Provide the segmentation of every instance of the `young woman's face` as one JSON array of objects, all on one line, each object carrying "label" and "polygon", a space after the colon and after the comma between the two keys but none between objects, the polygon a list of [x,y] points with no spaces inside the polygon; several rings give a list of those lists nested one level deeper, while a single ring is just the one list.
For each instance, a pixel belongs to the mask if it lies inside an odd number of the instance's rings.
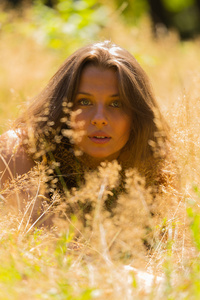
[{"label": "young woman's face", "polygon": [[81,140],[75,145],[86,154],[98,161],[115,159],[119,156],[120,150],[124,147],[128,140],[130,135],[132,118],[125,110],[119,95],[117,75],[114,70],[100,68],[92,65],[88,65],[83,70],[80,78],[80,82],[74,105],[74,110],[79,112],[75,118],[75,123],[79,123],[79,121],[83,121],[81,127],[73,129],[78,133],[81,129],[85,132]]}]

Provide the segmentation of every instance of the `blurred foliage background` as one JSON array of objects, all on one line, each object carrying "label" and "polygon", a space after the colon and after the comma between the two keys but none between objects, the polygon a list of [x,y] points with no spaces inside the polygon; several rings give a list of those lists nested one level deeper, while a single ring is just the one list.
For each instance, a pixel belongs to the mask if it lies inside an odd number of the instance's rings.
[{"label": "blurred foliage background", "polygon": [[[141,17],[146,13],[150,14],[154,24],[155,32],[157,29],[157,25],[162,24],[168,28],[176,28],[183,39],[192,37],[200,32],[200,0],[111,0],[110,3],[114,5],[116,9],[120,9],[123,17],[124,21],[131,25],[136,24]],[[85,31],[81,35],[83,38],[84,34],[94,34],[97,30],[98,26],[102,26],[105,22],[107,16],[105,7],[110,4],[105,1],[97,0],[99,1],[91,0],[31,0],[4,0],[5,6],[17,9],[25,5],[31,5],[37,8],[44,17],[44,22],[49,20],[49,18],[54,17],[58,21],[57,28],[64,22],[62,30],[76,34],[76,29],[82,29],[92,23],[97,25]],[[52,9],[47,9],[47,7]]]}]

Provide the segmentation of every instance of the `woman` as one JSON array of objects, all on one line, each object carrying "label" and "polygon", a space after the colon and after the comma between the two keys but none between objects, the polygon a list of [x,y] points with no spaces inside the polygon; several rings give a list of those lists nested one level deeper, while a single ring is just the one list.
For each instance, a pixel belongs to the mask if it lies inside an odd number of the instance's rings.
[{"label": "woman", "polygon": [[124,170],[131,167],[137,168],[140,174],[145,177],[147,186],[156,186],[165,181],[165,175],[162,171],[162,167],[167,158],[168,152],[167,142],[168,138],[168,128],[152,93],[148,78],[144,71],[133,56],[129,52],[110,42],[106,41],[101,43],[92,44],[79,49],[68,58],[52,78],[47,86],[34,100],[30,106],[15,123],[15,128],[1,136],[1,153],[0,160],[1,180],[2,184],[9,179],[25,173],[35,166],[37,162],[45,161],[46,165],[51,166],[53,161],[57,163],[53,178],[58,177],[61,186],[69,189],[77,186],[82,179],[84,170],[90,170],[95,168],[103,161],[117,160]]}]

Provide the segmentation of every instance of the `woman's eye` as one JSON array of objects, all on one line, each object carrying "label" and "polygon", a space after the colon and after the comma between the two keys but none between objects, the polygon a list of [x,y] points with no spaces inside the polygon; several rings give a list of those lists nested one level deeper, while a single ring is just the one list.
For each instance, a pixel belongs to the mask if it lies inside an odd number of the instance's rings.
[{"label": "woman's eye", "polygon": [[92,104],[90,100],[86,99],[80,99],[78,102],[79,105],[84,106],[88,106]]},{"label": "woman's eye", "polygon": [[113,100],[115,101],[111,102],[110,106],[117,108],[119,108],[123,105],[122,104],[120,100]]}]

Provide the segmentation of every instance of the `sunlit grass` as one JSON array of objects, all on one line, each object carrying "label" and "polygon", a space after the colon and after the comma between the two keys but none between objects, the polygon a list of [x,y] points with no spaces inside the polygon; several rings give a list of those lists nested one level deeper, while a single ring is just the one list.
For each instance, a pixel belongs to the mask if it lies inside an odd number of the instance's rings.
[{"label": "sunlit grass", "polygon": [[[106,217],[101,217],[97,210],[94,216],[95,224],[89,219],[92,230],[84,231],[77,220],[64,219],[57,217],[54,221],[54,228],[50,231],[46,228],[31,228],[31,224],[25,222],[21,214],[16,215],[5,208],[3,195],[2,198],[0,230],[0,299],[19,299],[23,297],[29,299],[131,299],[135,297],[139,299],[196,299],[200,296],[199,273],[200,266],[199,257],[199,239],[200,225],[199,208],[200,140],[199,136],[200,126],[199,118],[200,114],[200,64],[199,40],[180,42],[176,33],[172,32],[167,35],[163,34],[156,40],[151,33],[149,18],[144,18],[137,28],[127,28],[122,22],[117,12],[112,12],[109,21],[95,39],[109,39],[132,52],[148,74],[161,109],[171,128],[173,154],[177,165],[180,181],[178,192],[163,195],[156,203],[163,215],[173,196],[177,201],[177,205],[173,208],[175,216],[173,220],[162,219],[154,228],[157,234],[164,226],[172,235],[167,238],[165,234],[157,240],[152,254],[147,255],[141,245],[141,237],[144,233],[145,214],[135,215],[133,220],[128,224],[129,219],[115,219],[114,227]],[[0,71],[1,75],[0,88],[0,132],[5,131],[16,117],[26,101],[38,93],[57,69],[61,62],[74,50],[80,42],[71,42],[70,49],[53,50],[39,43],[30,30],[29,12],[25,18],[15,17],[12,21],[16,27],[2,26],[0,46]],[[131,202],[127,207],[122,198],[120,202],[124,210],[117,214],[124,217],[130,208],[135,212],[140,204]],[[134,266],[158,276],[161,284],[156,283],[156,279],[150,278],[145,274],[135,272]],[[97,197],[101,206],[102,194],[97,190]],[[170,226],[179,227],[180,230],[174,233]],[[154,286],[147,297],[149,284]],[[117,244],[121,237],[125,238],[121,245]],[[27,26],[30,34],[21,29]],[[183,218],[176,217],[180,211]],[[104,183],[100,182],[101,189]],[[125,266],[129,263],[130,267]]]}]

